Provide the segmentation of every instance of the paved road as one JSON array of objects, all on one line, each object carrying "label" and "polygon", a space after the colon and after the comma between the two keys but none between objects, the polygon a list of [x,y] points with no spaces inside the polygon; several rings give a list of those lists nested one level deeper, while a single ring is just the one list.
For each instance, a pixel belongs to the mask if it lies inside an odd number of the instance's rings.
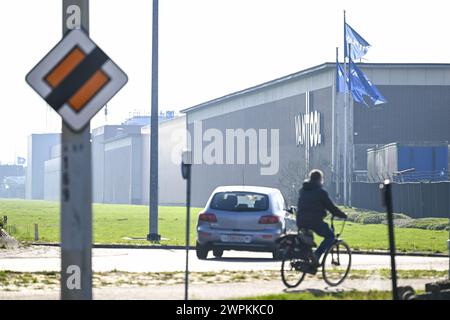
[{"label": "paved road", "polygon": [[[185,262],[185,251],[181,250],[146,249],[93,249],[93,269],[97,272],[105,272],[113,270],[132,272],[150,272],[183,271]],[[31,272],[44,271],[60,271],[60,251],[58,247],[30,247],[17,250],[0,250],[0,270]],[[199,272],[208,271],[233,270],[279,270],[280,262],[273,261],[269,253],[225,252],[223,259],[215,259],[211,255],[207,261],[197,259],[194,251],[190,251],[190,270]],[[397,258],[397,265],[399,269],[447,270],[449,266],[449,259],[438,257],[422,257],[402,256]],[[352,269],[369,269],[390,268],[390,263],[389,257],[384,255],[353,255]]]}]

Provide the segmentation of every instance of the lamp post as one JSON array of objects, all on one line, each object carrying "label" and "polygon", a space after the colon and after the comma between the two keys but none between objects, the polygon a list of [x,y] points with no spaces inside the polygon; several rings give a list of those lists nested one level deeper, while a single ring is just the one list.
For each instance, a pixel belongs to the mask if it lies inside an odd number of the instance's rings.
[{"label": "lamp post", "polygon": [[159,241],[161,237],[158,233],[158,182],[158,163],[159,159],[158,154],[158,146],[159,134],[158,129],[159,121],[158,98],[158,51],[159,33],[158,29],[159,21],[158,16],[159,7],[158,0],[153,0],[152,43],[152,63],[151,114],[150,151],[150,183],[149,206],[149,233],[146,238],[150,241]]}]

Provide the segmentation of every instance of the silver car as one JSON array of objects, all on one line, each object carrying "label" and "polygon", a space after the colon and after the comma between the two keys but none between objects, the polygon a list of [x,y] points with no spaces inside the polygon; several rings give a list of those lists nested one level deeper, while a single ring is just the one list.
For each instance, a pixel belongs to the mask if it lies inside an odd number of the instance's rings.
[{"label": "silver car", "polygon": [[225,186],[216,188],[210,197],[204,210],[199,215],[197,229],[197,240],[196,251],[198,259],[206,259],[210,250],[214,256],[220,258],[225,250],[255,251],[272,252],[274,259],[280,259],[280,253],[276,241],[287,232],[296,232],[295,218],[292,208],[287,209],[283,195],[278,189],[273,188],[250,186]]}]

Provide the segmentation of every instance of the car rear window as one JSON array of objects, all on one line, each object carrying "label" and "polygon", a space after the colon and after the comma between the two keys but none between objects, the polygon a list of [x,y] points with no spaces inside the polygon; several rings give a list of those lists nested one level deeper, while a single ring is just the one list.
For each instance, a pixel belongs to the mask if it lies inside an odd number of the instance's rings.
[{"label": "car rear window", "polygon": [[254,193],[246,192],[220,192],[215,194],[212,200],[210,207],[217,210],[232,211],[246,212],[251,211],[263,211],[267,210],[269,205],[268,196],[263,194]]}]

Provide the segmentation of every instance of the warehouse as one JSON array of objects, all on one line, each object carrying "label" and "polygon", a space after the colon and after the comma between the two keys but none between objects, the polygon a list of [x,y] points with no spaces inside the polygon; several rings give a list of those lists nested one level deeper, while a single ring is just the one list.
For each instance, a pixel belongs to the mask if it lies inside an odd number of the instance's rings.
[{"label": "warehouse", "polygon": [[[367,178],[367,150],[386,144],[395,143],[450,142],[450,64],[385,64],[363,63],[358,64],[385,97],[389,103],[368,107],[352,102],[349,115],[348,134],[344,132],[344,95],[335,93],[335,63],[326,63],[314,67],[185,109],[188,134],[188,142],[193,152],[193,205],[203,206],[214,188],[220,185],[231,185],[236,184],[270,186],[280,188],[288,201],[293,204],[302,181],[311,168],[319,168],[324,171],[326,178],[325,184],[334,198],[342,202],[344,174],[344,140],[348,139],[347,157],[349,165],[348,182]],[[269,164],[273,170],[263,171]],[[348,186],[351,200],[351,182]]]},{"label": "warehouse", "polygon": [[[149,203],[150,158],[150,134],[149,117],[134,116],[120,125],[105,125],[92,130],[92,166],[93,202],[98,203],[131,204],[139,205]],[[159,152],[159,204],[164,205],[185,205],[185,183],[181,177],[180,166],[182,149],[186,148],[186,124],[184,116],[174,116],[172,111],[160,115],[159,132],[160,139]],[[27,173],[28,193],[36,199],[43,199],[51,201],[60,200],[61,162],[60,137],[58,133],[51,135],[32,135],[29,140],[29,153],[30,165]]]}]

